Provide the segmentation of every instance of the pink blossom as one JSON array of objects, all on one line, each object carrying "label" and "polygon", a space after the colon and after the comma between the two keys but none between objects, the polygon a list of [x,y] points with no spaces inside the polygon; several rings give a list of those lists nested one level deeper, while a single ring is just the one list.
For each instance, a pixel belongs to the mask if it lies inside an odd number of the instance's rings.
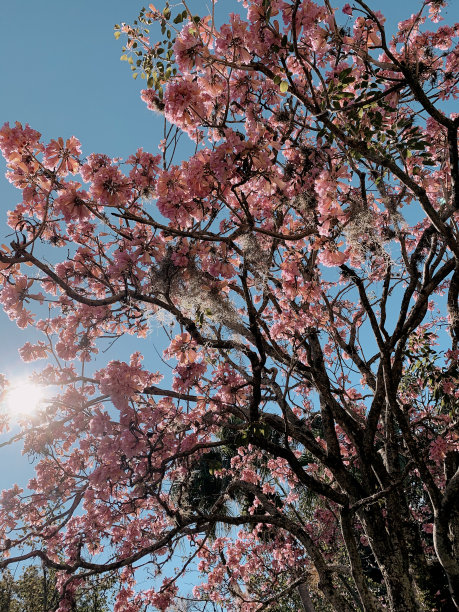
[{"label": "pink blossom", "polygon": [[99,168],[93,177],[91,186],[89,191],[92,197],[101,204],[109,206],[122,207],[127,205],[132,195],[132,187],[130,182],[120,171],[117,167],[113,166]]},{"label": "pink blossom", "polygon": [[60,136],[57,141],[53,139],[45,149],[44,156],[44,165],[51,169],[55,169],[59,176],[64,176],[68,173],[74,174],[78,173],[79,165],[78,157],[81,153],[81,148],[80,143],[73,135],[71,138],[66,140],[65,145],[63,140]]},{"label": "pink blossom", "polygon": [[348,255],[338,250],[333,250],[329,248],[326,248],[319,253],[318,258],[323,265],[327,267],[333,267],[342,265],[347,259]]},{"label": "pink blossom", "polygon": [[21,123],[16,122],[15,127],[10,128],[9,123],[5,123],[0,130],[0,149],[5,157],[9,161],[17,161],[23,153],[32,153],[36,151],[42,151],[44,146],[39,143],[41,134],[31,128],[27,123],[24,128]]},{"label": "pink blossom", "polygon": [[33,345],[29,342],[25,343],[19,350],[20,356],[24,362],[28,362],[46,358],[48,355],[48,348],[43,341],[39,341],[37,344]]},{"label": "pink blossom", "polygon": [[92,180],[99,170],[110,167],[112,162],[108,156],[101,154],[91,154],[88,159],[86,163],[82,165],[80,169],[80,173],[84,181],[88,182]]},{"label": "pink blossom", "polygon": [[169,82],[164,98],[164,109],[165,117],[172,123],[176,125],[193,137],[196,135],[197,128],[203,121],[207,114],[206,107],[206,103],[211,102],[201,91],[197,83],[191,79],[191,77]]},{"label": "pink blossom", "polygon": [[75,182],[70,182],[66,184],[66,188],[54,202],[55,210],[63,215],[66,222],[75,221],[81,221],[93,215],[84,203],[88,200],[88,195],[86,191],[80,189],[82,184]]}]

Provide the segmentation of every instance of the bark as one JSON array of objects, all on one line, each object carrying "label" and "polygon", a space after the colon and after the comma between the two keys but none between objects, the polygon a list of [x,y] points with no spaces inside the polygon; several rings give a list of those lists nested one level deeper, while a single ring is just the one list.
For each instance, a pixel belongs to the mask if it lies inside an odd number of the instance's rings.
[{"label": "bark", "polygon": [[441,592],[441,598],[444,602],[445,611],[455,609],[449,594],[445,575],[443,581],[439,575],[434,575],[424,553],[421,539],[418,527],[414,525],[411,520],[410,511],[406,500],[406,496],[399,490],[396,495],[388,496],[388,513],[390,512],[392,523],[398,522],[406,545],[410,573],[412,576],[416,586],[416,594],[419,604],[419,609],[429,611],[436,607],[434,595],[439,589]]},{"label": "bark", "polygon": [[316,612],[315,608],[309,594],[309,591],[306,583],[301,583],[298,587],[298,593],[300,597],[304,611],[305,612]]},{"label": "bark", "polygon": [[459,471],[458,469],[447,485],[445,491],[439,510],[435,512],[434,519],[434,543],[436,554],[447,575],[450,592],[455,605],[459,610],[459,564],[454,552],[453,544],[450,539],[451,528],[455,529],[457,506],[459,502]]},{"label": "bark", "polygon": [[347,509],[341,510],[341,526],[351,568],[351,572],[358,592],[364,612],[377,612],[382,609],[372,594],[368,587],[361,560],[355,539],[355,531],[353,527],[351,518]]},{"label": "bark", "polygon": [[394,612],[412,612],[419,609],[414,587],[409,571],[408,561],[394,534],[388,533],[385,523],[378,512],[372,509],[359,513],[372,550],[374,554],[386,585],[389,609]]}]

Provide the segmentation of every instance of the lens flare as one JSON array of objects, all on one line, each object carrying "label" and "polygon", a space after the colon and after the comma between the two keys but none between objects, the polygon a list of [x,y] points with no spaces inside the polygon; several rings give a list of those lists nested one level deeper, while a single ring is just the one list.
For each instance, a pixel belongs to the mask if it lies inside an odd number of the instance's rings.
[{"label": "lens flare", "polygon": [[43,388],[26,380],[23,381],[15,381],[9,388],[5,396],[6,409],[11,416],[29,416],[35,414],[44,398]]}]

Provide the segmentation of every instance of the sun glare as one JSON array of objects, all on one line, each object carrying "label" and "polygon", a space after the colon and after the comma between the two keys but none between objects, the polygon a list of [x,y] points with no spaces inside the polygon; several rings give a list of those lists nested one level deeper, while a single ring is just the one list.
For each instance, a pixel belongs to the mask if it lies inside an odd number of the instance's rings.
[{"label": "sun glare", "polygon": [[8,412],[12,415],[25,416],[34,414],[37,410],[41,402],[44,398],[44,394],[41,387],[26,380],[27,381],[18,381],[12,384],[6,394],[6,407]]}]

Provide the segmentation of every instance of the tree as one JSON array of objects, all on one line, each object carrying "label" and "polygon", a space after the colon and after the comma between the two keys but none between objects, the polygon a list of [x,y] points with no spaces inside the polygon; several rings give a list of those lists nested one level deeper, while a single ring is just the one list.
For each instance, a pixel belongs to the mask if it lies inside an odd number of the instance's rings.
[{"label": "tree", "polygon": [[[8,569],[4,571],[0,579],[0,611],[5,612],[49,612],[57,607],[59,600],[59,593],[56,587],[56,574],[54,570],[48,571],[45,565],[41,569],[33,565],[25,568],[17,579]],[[113,583],[105,579],[101,581],[91,580],[82,588],[77,590],[72,609],[76,612],[109,612],[111,599],[110,591],[113,587]]]},{"label": "tree", "polygon": [[[1,497],[2,566],[35,558],[57,572],[61,612],[70,609],[74,590],[95,575],[117,574],[122,583],[114,610],[168,609],[177,597],[179,579],[197,563],[203,578],[192,596],[226,610],[256,611],[291,605],[290,595],[307,610],[455,610],[459,608],[458,422],[459,257],[458,116],[449,111],[459,92],[459,25],[438,25],[445,1],[427,0],[391,34],[381,13],[359,0],[337,12],[328,1],[246,0],[247,20],[235,14],[219,29],[212,16],[195,16],[184,2],[182,11],[143,9],[136,24],[116,26],[115,37],[127,36],[122,58],[148,82],[141,96],[151,110],[164,114],[166,129],[159,156],[139,150],[124,162],[96,153],[84,158],[77,138],[42,143],[39,132],[21,124],[1,128],[0,144],[9,167],[8,179],[23,191],[23,200],[8,217],[16,239],[0,252],[3,286],[0,299],[7,314],[22,327],[33,325],[43,332],[43,341],[22,347],[23,360],[47,359],[34,380],[56,388],[56,395],[36,417],[23,421],[24,450],[38,459],[28,493],[15,486]],[[143,366],[140,353],[92,372],[90,361],[106,337],[142,336],[162,321],[169,340],[164,355],[173,365],[171,381]],[[183,131],[195,142],[196,152],[184,162],[173,158]],[[149,589],[135,588],[135,572],[146,565],[153,571]],[[37,321],[27,304],[47,301],[50,311]],[[149,28],[161,29],[160,42],[150,41]]]}]

